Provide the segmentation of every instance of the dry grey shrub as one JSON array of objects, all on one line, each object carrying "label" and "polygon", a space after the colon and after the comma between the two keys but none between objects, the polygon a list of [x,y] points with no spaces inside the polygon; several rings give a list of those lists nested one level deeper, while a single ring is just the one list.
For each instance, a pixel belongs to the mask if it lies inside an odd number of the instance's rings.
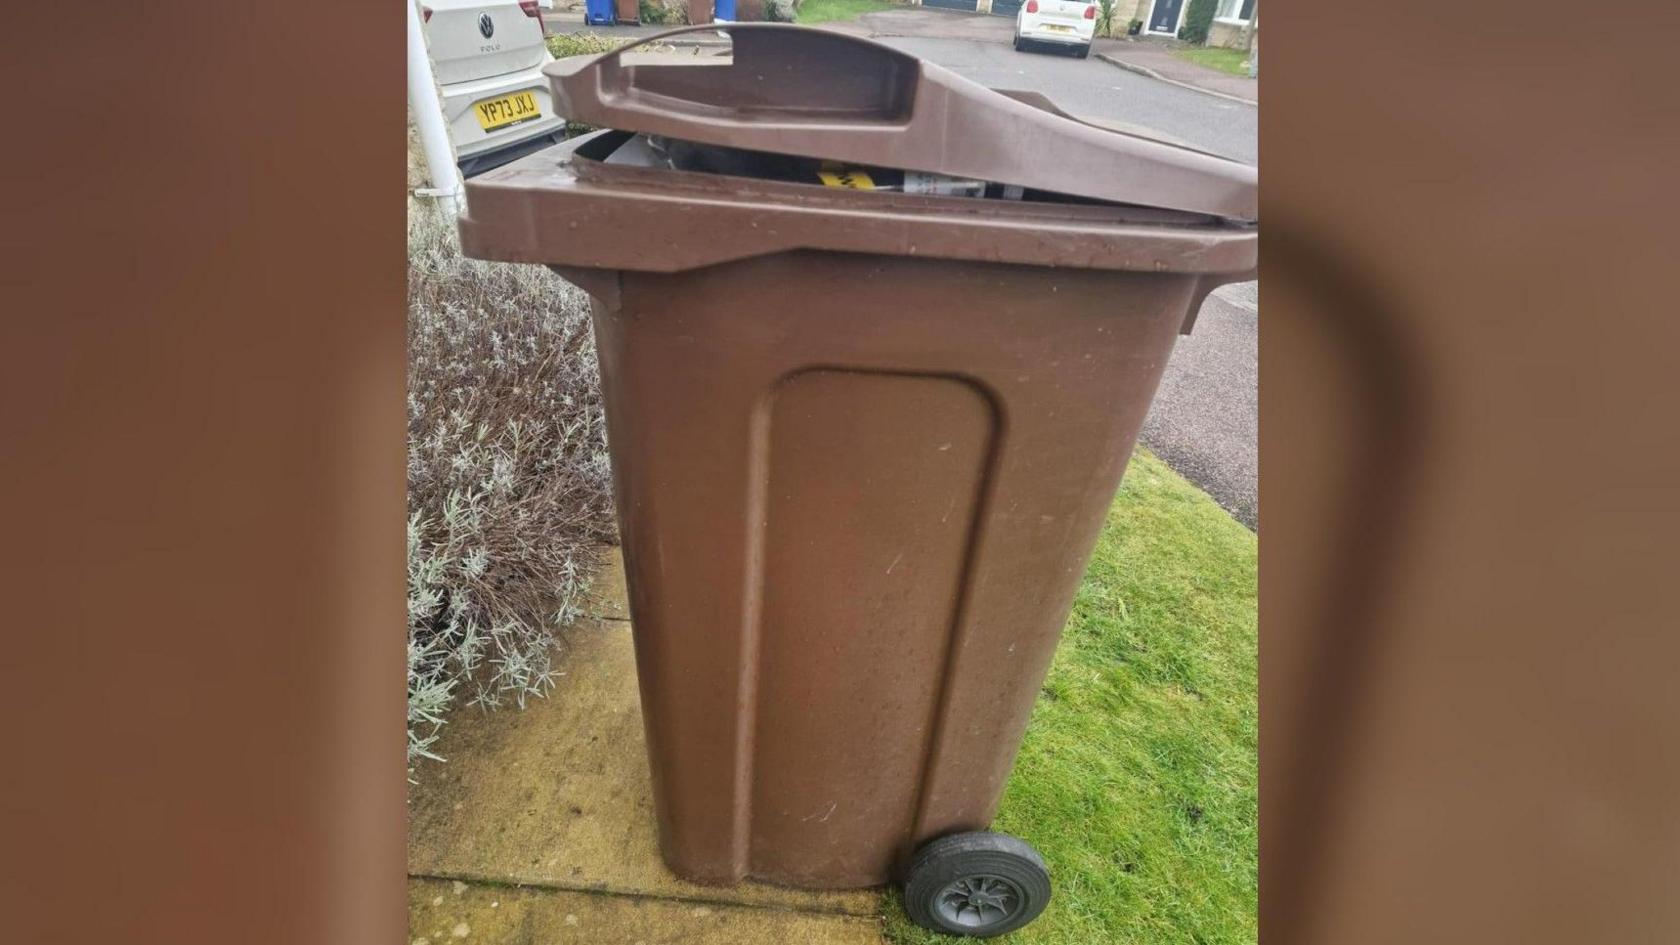
[{"label": "dry grey shrub", "polygon": [[408,763],[428,756],[449,705],[461,700],[486,707],[543,694],[554,684],[551,656],[558,628],[575,617],[597,562],[594,549],[612,536],[610,479],[596,361],[584,293],[540,267],[478,262],[459,255],[453,222],[427,207],[411,208],[409,232],[408,527]]}]

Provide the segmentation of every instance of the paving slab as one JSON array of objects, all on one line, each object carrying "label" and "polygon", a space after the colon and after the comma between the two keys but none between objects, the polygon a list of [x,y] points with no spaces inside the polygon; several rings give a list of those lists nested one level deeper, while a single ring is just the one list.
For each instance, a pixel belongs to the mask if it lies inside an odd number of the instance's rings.
[{"label": "paving slab", "polygon": [[818,914],[727,905],[707,905],[661,899],[417,878],[409,881],[410,945],[468,945],[485,942],[500,945],[787,945],[881,945],[879,920],[831,914]]},{"label": "paving slab", "polygon": [[416,876],[667,898],[701,903],[761,906],[862,917],[878,916],[880,896],[877,890],[809,892],[753,883],[717,888],[685,882],[668,871],[659,856],[629,622],[619,620],[587,620],[566,629],[566,650],[555,657],[563,675],[547,698],[532,700],[524,710],[456,709],[433,749],[447,761],[419,766],[410,793],[409,872]]}]

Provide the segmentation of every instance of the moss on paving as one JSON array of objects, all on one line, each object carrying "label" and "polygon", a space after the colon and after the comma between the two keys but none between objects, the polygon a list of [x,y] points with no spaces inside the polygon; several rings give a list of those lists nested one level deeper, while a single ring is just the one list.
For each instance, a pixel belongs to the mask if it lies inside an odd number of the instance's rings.
[{"label": "moss on paving", "polygon": [[[1043,917],[1006,940],[1019,943],[1251,943],[1257,940],[1257,537],[1154,456],[1140,451],[1132,462],[1090,564],[1003,801],[995,828],[1025,838],[1043,853],[1053,872],[1054,897]],[[895,892],[887,898],[887,938],[902,945],[969,941],[936,935],[910,925]]]}]

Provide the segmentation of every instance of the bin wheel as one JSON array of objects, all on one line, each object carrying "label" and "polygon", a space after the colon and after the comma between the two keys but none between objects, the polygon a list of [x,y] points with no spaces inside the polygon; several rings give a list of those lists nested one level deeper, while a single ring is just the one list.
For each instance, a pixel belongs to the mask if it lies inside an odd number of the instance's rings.
[{"label": "bin wheel", "polygon": [[906,913],[915,924],[938,932],[976,937],[990,937],[1017,930],[1035,919],[1047,905],[1051,892],[1049,872],[1041,857],[1029,844],[1010,835],[990,832],[967,832],[944,837],[927,843],[915,853],[906,871],[903,891]]}]

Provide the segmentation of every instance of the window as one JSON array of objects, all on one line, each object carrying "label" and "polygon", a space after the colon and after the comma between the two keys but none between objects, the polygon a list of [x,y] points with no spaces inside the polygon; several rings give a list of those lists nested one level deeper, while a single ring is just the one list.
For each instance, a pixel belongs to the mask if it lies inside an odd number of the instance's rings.
[{"label": "window", "polygon": [[1252,16],[1256,0],[1220,0],[1216,12],[1216,18],[1221,20],[1246,23]]}]

